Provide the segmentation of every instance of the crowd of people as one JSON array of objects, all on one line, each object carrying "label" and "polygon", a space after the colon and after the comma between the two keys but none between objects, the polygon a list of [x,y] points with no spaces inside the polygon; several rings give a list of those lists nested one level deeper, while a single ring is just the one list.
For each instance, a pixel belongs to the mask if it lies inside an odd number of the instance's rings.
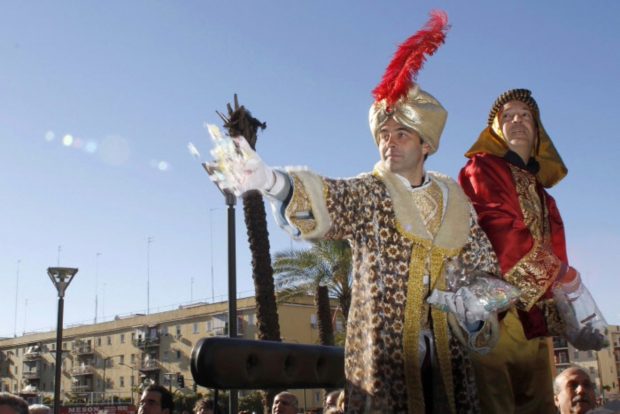
[{"label": "crowd of people", "polygon": [[[577,366],[571,366],[557,375],[553,382],[554,413],[565,414],[610,414],[618,412],[604,408],[596,408],[595,386],[587,371]],[[166,388],[160,385],[150,385],[142,392],[138,408],[138,414],[176,414],[172,393]],[[19,396],[8,393],[0,393],[0,414],[51,414],[51,407],[41,404],[29,404]],[[271,414],[293,414],[304,413],[299,404],[297,397],[292,393],[284,391],[275,396],[271,410]],[[344,390],[334,390],[325,394],[323,408],[304,412],[308,414],[344,414]],[[224,414],[223,410],[215,404],[213,399],[204,398],[197,401],[193,410],[193,414]],[[238,414],[260,414],[241,410]]]}]

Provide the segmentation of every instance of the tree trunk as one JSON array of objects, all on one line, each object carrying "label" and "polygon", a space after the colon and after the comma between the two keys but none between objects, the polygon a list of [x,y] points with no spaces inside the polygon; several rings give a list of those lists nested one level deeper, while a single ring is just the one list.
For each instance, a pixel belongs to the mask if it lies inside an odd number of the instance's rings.
[{"label": "tree trunk", "polygon": [[262,196],[257,190],[244,194],[243,201],[244,212],[247,229],[248,240],[252,256],[252,274],[255,290],[257,309],[257,322],[259,339],[280,341],[280,329],[276,303],[273,273],[271,262],[270,249],[266,219],[266,214]]},{"label": "tree trunk", "polygon": [[318,285],[316,289],[316,295],[315,302],[317,309],[317,318],[319,334],[319,340],[321,345],[334,345],[334,331],[332,321],[331,309],[327,286]]},{"label": "tree trunk", "polygon": [[[281,341],[279,322],[276,303],[273,271],[271,260],[265,208],[262,196],[259,191],[251,191],[243,195],[243,207],[249,245],[252,257],[252,275],[255,288],[258,334],[259,340],[268,340]],[[228,117],[219,114],[225,122],[225,126],[228,130],[230,136],[244,136],[254,151],[256,145],[258,128],[264,129],[266,124],[253,117],[243,106],[239,106],[236,93],[234,99],[234,108],[229,104],[227,105]],[[268,414],[271,410],[271,405],[277,391],[264,391],[264,412]]]}]

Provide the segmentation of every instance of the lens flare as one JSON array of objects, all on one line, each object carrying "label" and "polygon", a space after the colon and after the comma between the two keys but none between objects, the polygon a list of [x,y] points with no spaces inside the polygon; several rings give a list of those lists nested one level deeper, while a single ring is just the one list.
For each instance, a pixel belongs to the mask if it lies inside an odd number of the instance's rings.
[{"label": "lens flare", "polygon": [[55,138],[55,134],[53,131],[49,130],[45,133],[44,137],[47,142],[50,142],[54,140]]},{"label": "lens flare", "polygon": [[72,145],[74,139],[72,135],[68,134],[67,134],[63,137],[62,141],[63,145],[67,146],[68,147]]},{"label": "lens flare", "polygon": [[169,164],[165,161],[160,161],[157,166],[157,168],[161,171],[167,171],[169,168]]},{"label": "lens flare", "polygon": [[91,140],[89,141],[88,141],[84,147],[84,151],[90,154],[94,154],[97,150],[98,147],[96,142]]}]

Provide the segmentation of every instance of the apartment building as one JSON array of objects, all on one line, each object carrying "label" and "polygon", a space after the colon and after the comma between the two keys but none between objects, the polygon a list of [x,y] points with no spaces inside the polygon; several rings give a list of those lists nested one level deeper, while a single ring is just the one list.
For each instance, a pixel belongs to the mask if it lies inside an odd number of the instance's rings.
[{"label": "apartment building", "polygon": [[[116,400],[133,401],[138,398],[139,385],[150,382],[156,382],[173,388],[194,388],[194,383],[190,371],[190,359],[193,346],[201,338],[213,336],[227,336],[227,302],[211,303],[197,303],[170,311],[146,315],[140,314],[116,318],[112,321],[67,328],[63,330],[61,399],[66,400],[88,402]],[[49,331],[0,340],[0,391],[7,391],[24,395],[54,396],[55,353],[56,331]],[[277,305],[283,341],[304,344],[318,344],[318,336],[316,310],[312,296]],[[237,300],[238,318],[238,336],[247,339],[256,339],[255,301],[254,296]],[[308,390],[299,396],[311,404],[320,404],[322,390]],[[336,329],[342,329],[340,314],[336,320]]]},{"label": "apartment building", "polygon": [[610,397],[620,396],[620,326],[611,325],[608,336],[610,346],[599,351],[580,351],[576,349],[569,343],[564,338],[558,337],[553,338],[554,367],[557,374],[571,365],[577,365],[582,367],[587,371],[595,382],[599,395]]}]

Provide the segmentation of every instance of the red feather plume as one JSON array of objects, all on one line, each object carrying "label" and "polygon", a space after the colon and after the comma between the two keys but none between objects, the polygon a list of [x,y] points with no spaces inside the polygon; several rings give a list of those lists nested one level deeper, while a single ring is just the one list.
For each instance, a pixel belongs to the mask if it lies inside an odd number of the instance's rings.
[{"label": "red feather plume", "polygon": [[440,45],[444,43],[448,27],[448,16],[444,11],[435,10],[430,13],[431,17],[424,27],[401,44],[387,68],[380,83],[373,91],[376,103],[385,98],[389,108],[401,97],[407,94],[425,61],[427,56],[433,55]]}]

